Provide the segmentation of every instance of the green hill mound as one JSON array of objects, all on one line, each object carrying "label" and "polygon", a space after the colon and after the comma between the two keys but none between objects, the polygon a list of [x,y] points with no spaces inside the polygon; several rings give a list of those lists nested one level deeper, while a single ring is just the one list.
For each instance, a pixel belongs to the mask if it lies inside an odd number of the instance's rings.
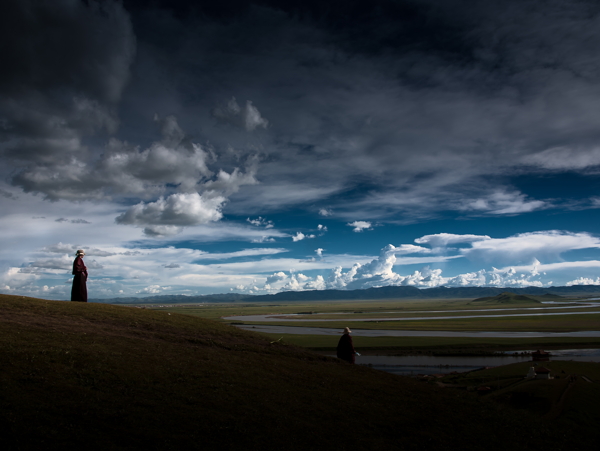
[{"label": "green hill mound", "polygon": [[541,296],[537,296],[538,298],[542,298],[550,300],[559,300],[564,299],[562,296],[554,294],[549,293],[545,293],[545,294]]},{"label": "green hill mound", "polygon": [[472,303],[502,304],[514,304],[541,303],[541,302],[528,296],[522,295],[517,294],[509,292],[504,292],[496,296],[490,297],[485,297],[474,299]]},{"label": "green hill mound", "polygon": [[492,403],[485,403],[465,391],[452,390],[320,356],[225,324],[190,316],[121,306],[64,302],[0,295],[0,434],[3,450],[93,449],[98,450],[201,450],[432,449],[481,449],[483,442],[488,449],[531,449],[543,446],[560,447],[574,439],[568,430],[558,430],[525,412],[502,408]]}]

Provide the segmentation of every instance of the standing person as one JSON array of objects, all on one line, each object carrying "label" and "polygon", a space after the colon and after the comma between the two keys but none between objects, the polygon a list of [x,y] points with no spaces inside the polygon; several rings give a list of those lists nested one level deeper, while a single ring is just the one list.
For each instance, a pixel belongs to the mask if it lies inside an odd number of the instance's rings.
[{"label": "standing person", "polygon": [[355,358],[356,352],[353,345],[352,338],[350,335],[351,331],[347,326],[343,332],[343,334],[338,343],[337,348],[337,357],[346,361],[351,364],[355,364]]},{"label": "standing person", "polygon": [[88,274],[87,269],[83,261],[85,253],[83,250],[78,250],[73,265],[73,282],[71,296],[71,301],[80,302],[87,302],[87,288],[86,283]]}]

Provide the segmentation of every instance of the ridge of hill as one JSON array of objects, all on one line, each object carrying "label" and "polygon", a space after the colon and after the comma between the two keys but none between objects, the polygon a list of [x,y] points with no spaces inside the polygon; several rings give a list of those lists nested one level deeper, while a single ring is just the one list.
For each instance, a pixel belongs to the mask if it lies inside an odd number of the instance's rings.
[{"label": "ridge of hill", "polygon": [[104,299],[90,299],[90,302],[118,304],[153,303],[171,304],[180,303],[250,302],[313,301],[348,300],[406,299],[464,299],[496,296],[509,289],[517,295],[542,296],[559,298],[561,296],[583,296],[600,294],[600,285],[576,285],[578,286],[512,288],[506,287],[440,287],[420,289],[413,286],[391,286],[354,290],[326,290],[288,291],[265,295],[251,295],[235,293],[190,296],[184,295],[162,295],[146,297],[135,297]]},{"label": "ridge of hill", "polygon": [[[313,300],[347,300],[394,299],[424,299],[492,297],[507,291],[507,287],[438,287],[421,289],[411,286],[385,286],[387,287],[372,288],[361,290],[318,290],[295,292],[281,292],[276,294],[255,296],[245,300],[268,302],[272,301]],[[508,288],[516,294],[524,295],[539,296],[550,294],[559,296],[564,295],[583,295],[600,293],[600,285],[580,285],[567,287],[552,287],[544,288],[540,287]]]},{"label": "ridge of hill", "polygon": [[400,449],[479,450],[484,442],[488,449],[528,449],[575,444],[581,437],[580,431],[558,430],[531,415],[482,402],[471,395],[328,358],[221,323],[187,315],[113,305],[51,301],[16,296],[0,295],[0,433],[4,450],[43,449],[196,450],[229,450]]},{"label": "ridge of hill", "polygon": [[504,292],[496,296],[490,297],[485,297],[474,299],[471,303],[503,304],[525,304],[536,303],[540,304],[541,302],[528,296],[516,294],[511,292]]}]

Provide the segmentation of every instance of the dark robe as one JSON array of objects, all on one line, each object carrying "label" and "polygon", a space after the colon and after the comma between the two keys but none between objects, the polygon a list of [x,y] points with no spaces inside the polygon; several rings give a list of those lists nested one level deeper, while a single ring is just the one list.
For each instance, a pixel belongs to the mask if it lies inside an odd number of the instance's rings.
[{"label": "dark robe", "polygon": [[356,363],[355,362],[355,351],[352,340],[351,336],[348,334],[344,334],[340,339],[337,346],[337,357],[346,361],[352,364]]},{"label": "dark robe", "polygon": [[73,273],[73,282],[71,296],[71,301],[80,302],[87,302],[87,288],[86,283],[88,274],[87,269],[81,257],[77,256],[74,261],[72,275]]}]

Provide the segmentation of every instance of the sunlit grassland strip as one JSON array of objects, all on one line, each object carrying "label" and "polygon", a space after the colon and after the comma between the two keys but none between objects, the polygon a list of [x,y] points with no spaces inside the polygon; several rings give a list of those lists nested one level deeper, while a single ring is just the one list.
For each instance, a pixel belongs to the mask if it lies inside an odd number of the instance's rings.
[{"label": "sunlit grassland strip", "polygon": [[353,329],[400,330],[433,331],[437,330],[452,331],[491,331],[564,332],[600,330],[600,313],[592,314],[521,317],[497,318],[470,318],[435,320],[393,321],[368,321],[354,322],[350,320],[345,321],[309,322],[296,322],[292,323],[283,321],[259,322],[246,322],[246,324],[277,325],[300,327],[315,327],[340,328],[349,327]]},{"label": "sunlit grassland strip", "polygon": [[[481,310],[477,309],[477,312],[471,311],[427,311],[409,312],[405,311],[385,312],[374,312],[370,313],[362,312],[335,314],[319,314],[315,317],[314,314],[300,315],[295,315],[289,318],[308,320],[312,319],[340,321],[343,318],[349,321],[359,318],[403,318],[426,317],[453,316],[478,315],[497,315],[501,314],[506,315],[514,314],[515,315],[528,313],[528,310],[504,308],[500,311],[496,310]],[[595,311],[600,313],[600,307],[583,307],[565,310],[570,313],[585,312]],[[529,313],[561,313],[561,311],[556,309],[544,310],[536,310],[529,311]],[[285,313],[277,316],[285,317]]]},{"label": "sunlit grassland strip", "polygon": [[[600,347],[600,338],[504,338],[436,337],[363,337],[353,334],[353,341],[356,348],[361,352],[370,349],[383,351],[388,350],[407,351],[424,350],[446,351],[461,349],[494,351],[495,350],[512,350],[544,348],[549,349],[556,347],[566,348],[570,346],[574,348],[593,348]],[[280,334],[260,333],[269,337],[273,340],[279,340],[284,344],[290,344],[314,349],[329,350],[333,351],[336,347],[339,337],[335,336],[316,335]]]},{"label": "sunlit grassland strip", "polygon": [[[382,316],[382,312],[391,312],[390,316],[397,314],[409,314],[419,311],[450,310],[472,310],[476,309],[484,312],[488,310],[502,308],[508,312],[518,307],[541,307],[541,304],[531,304],[507,305],[497,304],[487,305],[472,303],[470,299],[447,299],[437,300],[382,300],[367,301],[363,300],[306,302],[300,303],[292,302],[272,303],[251,303],[213,304],[161,307],[160,309],[184,314],[188,314],[213,319],[229,316],[242,315],[277,314],[294,314],[310,312],[322,314],[344,312],[353,314],[358,311],[362,315]],[[326,315],[319,315],[319,318],[327,319]],[[339,315],[331,315],[333,320]]]},{"label": "sunlit grassland strip", "polygon": [[[225,316],[271,314],[295,314],[309,312],[322,314],[343,312],[354,313],[358,311],[376,314],[380,311],[405,312],[428,310],[467,309],[489,309],[495,306],[482,306],[470,304],[471,299],[445,299],[443,300],[386,300],[364,301],[366,300],[304,302],[300,303],[292,302],[272,303],[246,303],[190,305],[184,306],[163,307],[159,309],[180,313],[202,316],[206,318],[217,319]],[[530,304],[534,307],[539,304]]]},{"label": "sunlit grassland strip", "polygon": [[[433,313],[432,310],[479,310],[471,314],[500,313],[488,310],[501,308],[503,313],[524,313],[516,307],[544,307],[539,304],[528,304],[515,306],[493,305],[478,305],[464,299],[449,300],[426,300],[344,301],[268,304],[217,304],[197,306],[168,307],[163,310],[215,319],[229,316],[271,314],[325,313],[322,315],[302,315],[306,319],[332,319],[325,322],[242,322],[249,324],[282,325],[300,327],[319,327],[343,329],[348,326],[355,330],[354,339],[355,346],[363,350],[369,349],[394,352],[428,350],[442,351],[469,350],[507,350],[561,347],[565,348],[600,347],[600,338],[522,338],[418,337],[361,337],[359,331],[363,329],[477,331],[541,331],[560,332],[590,330],[600,330],[600,309],[585,307],[586,311],[599,310],[599,315],[563,315],[536,317],[484,318],[369,322],[352,321],[331,313],[344,312],[357,317],[401,317],[428,316],[417,312],[430,311],[430,316],[452,316],[451,312]],[[334,351],[339,337],[335,336],[290,334],[265,334],[275,341],[315,349]],[[456,312],[455,316],[465,315],[467,312]],[[547,312],[561,312],[553,309]],[[573,309],[568,312],[575,312],[580,309]]]}]

